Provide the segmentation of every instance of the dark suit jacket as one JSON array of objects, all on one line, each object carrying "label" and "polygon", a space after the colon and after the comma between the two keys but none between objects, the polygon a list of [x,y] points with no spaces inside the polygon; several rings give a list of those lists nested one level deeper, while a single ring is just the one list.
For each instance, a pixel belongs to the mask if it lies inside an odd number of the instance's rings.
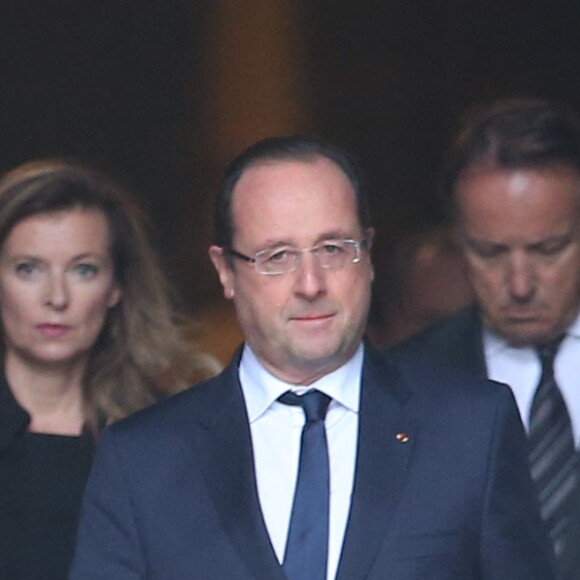
[{"label": "dark suit jacket", "polygon": [[[419,363],[430,365],[438,365],[458,369],[464,372],[480,377],[487,377],[487,368],[485,358],[482,335],[482,323],[478,310],[474,305],[452,315],[389,350],[388,354],[393,360]],[[570,555],[570,561],[562,563],[564,570],[559,577],[562,580],[580,580],[580,497],[578,497],[578,504],[575,517],[576,525],[575,535],[578,539],[578,552]]]},{"label": "dark suit jacket", "polygon": [[[419,367],[393,367],[367,349],[363,370],[357,465],[350,514],[337,578],[344,580],[549,580],[553,578],[550,552],[537,511],[524,456],[524,436],[513,398],[508,388],[486,381],[466,381],[455,375],[434,374]],[[72,580],[281,580],[285,578],[272,549],[260,509],[255,480],[250,432],[235,361],[219,376],[121,422],[106,431],[87,489]],[[399,441],[400,432],[409,435],[409,442]]]},{"label": "dark suit jacket", "polygon": [[432,325],[422,332],[389,349],[387,353],[396,360],[414,364],[418,361],[422,364],[433,365],[461,371],[465,373],[487,379],[487,370],[483,346],[482,331],[482,324],[478,309],[474,306],[470,306]]}]

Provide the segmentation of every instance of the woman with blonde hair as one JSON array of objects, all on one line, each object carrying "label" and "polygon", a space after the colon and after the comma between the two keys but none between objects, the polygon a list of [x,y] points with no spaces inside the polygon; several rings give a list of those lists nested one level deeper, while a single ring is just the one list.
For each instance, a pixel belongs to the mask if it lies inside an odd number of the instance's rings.
[{"label": "woman with blonde hair", "polygon": [[193,351],[177,325],[168,295],[167,285],[145,235],[142,216],[122,191],[102,174],[82,166],[63,162],[44,161],[26,164],[5,175],[0,181],[0,444],[0,578],[24,580],[65,580],[72,557],[80,502],[98,436],[103,427],[218,370],[211,359]]}]

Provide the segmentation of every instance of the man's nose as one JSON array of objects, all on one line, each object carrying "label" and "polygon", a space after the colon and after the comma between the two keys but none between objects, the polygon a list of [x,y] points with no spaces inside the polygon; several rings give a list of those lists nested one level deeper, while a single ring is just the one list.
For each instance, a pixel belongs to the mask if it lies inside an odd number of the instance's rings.
[{"label": "man's nose", "polygon": [[507,283],[511,297],[518,301],[524,301],[528,300],[534,295],[537,284],[537,278],[536,267],[532,258],[524,254],[520,254],[512,256],[508,264],[506,273]]},{"label": "man's nose", "polygon": [[296,294],[306,299],[311,300],[326,292],[326,270],[321,266],[317,257],[313,252],[304,252],[301,256],[300,262],[295,273],[295,277],[294,290]]}]

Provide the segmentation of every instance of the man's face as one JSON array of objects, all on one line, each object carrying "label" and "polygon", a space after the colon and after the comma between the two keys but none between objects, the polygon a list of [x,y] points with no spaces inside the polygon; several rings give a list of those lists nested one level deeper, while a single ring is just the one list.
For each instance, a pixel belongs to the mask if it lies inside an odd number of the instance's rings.
[{"label": "man's face", "polygon": [[541,169],[503,170],[468,170],[460,177],[456,191],[459,210],[459,232],[474,289],[483,313],[485,324],[514,346],[536,345],[544,343],[560,335],[577,316],[580,300],[580,177],[577,170],[563,165]]},{"label": "man's face", "polygon": [[[360,263],[347,263],[342,269],[323,269],[312,253],[303,253],[300,265],[295,271],[271,276],[260,274],[251,263],[237,260],[231,268],[220,248],[212,245],[210,256],[219,274],[226,298],[234,300],[239,321],[247,341],[264,366],[273,374],[285,381],[297,384],[308,384],[339,367],[351,357],[360,343],[364,330],[370,299],[370,290],[373,274],[368,251],[363,248]],[[361,240],[372,232],[362,232],[358,219],[354,192],[348,179],[338,166],[326,158],[318,158],[312,162],[292,161],[261,162],[246,169],[235,187],[232,204],[234,229],[233,248],[250,257],[262,250],[284,245],[300,249],[309,248],[326,240],[347,239]]]}]

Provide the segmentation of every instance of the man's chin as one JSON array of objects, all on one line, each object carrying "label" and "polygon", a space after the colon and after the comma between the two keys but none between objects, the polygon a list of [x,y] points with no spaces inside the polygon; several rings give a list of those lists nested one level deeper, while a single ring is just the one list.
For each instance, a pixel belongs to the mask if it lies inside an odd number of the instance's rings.
[{"label": "man's chin", "polygon": [[516,324],[507,324],[497,328],[495,332],[499,334],[509,345],[516,348],[529,347],[533,347],[551,342],[560,336],[563,332],[560,328],[556,328],[536,323],[523,323],[519,322]]},{"label": "man's chin", "polygon": [[342,344],[331,344],[309,343],[311,344],[298,346],[293,349],[293,355],[295,364],[302,366],[304,368],[316,369],[324,367],[341,366],[349,357]]},{"label": "man's chin", "polygon": [[295,361],[306,368],[317,368],[321,366],[325,366],[334,360],[340,358],[340,355],[336,348],[330,349],[318,348],[314,348],[310,349],[302,349],[295,351]]}]

